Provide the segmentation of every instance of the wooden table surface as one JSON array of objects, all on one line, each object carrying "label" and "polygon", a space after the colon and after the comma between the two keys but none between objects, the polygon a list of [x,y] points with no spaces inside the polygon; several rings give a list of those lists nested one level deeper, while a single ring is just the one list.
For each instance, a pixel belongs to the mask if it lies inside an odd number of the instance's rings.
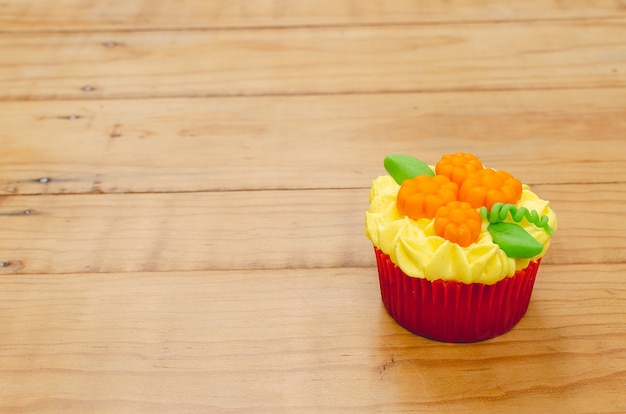
[{"label": "wooden table surface", "polygon": [[[624,413],[626,407],[626,6],[618,1],[310,0],[56,1],[0,0],[0,413],[360,413],[367,412],[542,413]],[[406,153],[434,163],[443,153],[473,151],[489,166],[506,169],[553,203],[560,225],[540,271],[528,313],[509,334],[475,344],[443,344],[407,333],[388,316],[381,303],[372,248],[363,231],[371,179],[385,173],[381,160],[388,153]]]}]

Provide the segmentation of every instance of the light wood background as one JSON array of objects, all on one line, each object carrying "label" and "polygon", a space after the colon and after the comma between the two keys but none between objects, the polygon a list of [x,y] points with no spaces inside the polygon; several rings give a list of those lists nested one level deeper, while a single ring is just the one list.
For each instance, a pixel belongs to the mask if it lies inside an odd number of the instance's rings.
[{"label": "light wood background", "polygon": [[[619,1],[310,0],[57,1],[0,0],[0,413],[258,413],[447,412],[626,413],[626,3]],[[438,343],[409,334],[390,319],[381,304],[372,248],[363,231],[370,181],[381,173],[384,154],[400,152],[434,163],[444,152],[473,151],[489,166],[508,170],[549,200],[559,216],[559,229],[541,268],[528,313],[510,333],[485,342],[463,345]]]}]

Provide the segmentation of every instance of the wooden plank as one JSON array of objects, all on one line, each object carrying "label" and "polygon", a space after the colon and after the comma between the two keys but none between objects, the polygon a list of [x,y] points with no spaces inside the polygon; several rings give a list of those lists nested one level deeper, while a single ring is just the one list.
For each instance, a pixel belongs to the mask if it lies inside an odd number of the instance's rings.
[{"label": "wooden plank", "polygon": [[610,21],[562,21],[509,23],[504,31],[501,24],[456,25],[301,28],[257,30],[100,32],[92,33],[6,34],[0,37],[0,100],[128,98],[133,97],[174,97],[370,93],[376,92],[506,90],[548,88],[626,87],[626,64],[623,58],[625,51],[626,19]]},{"label": "wooden plank", "polygon": [[160,192],[221,190],[368,187],[372,179],[383,173],[382,157],[391,153],[411,154],[433,164],[445,153],[459,151],[474,152],[489,166],[508,170],[526,183],[613,182],[626,175],[626,89],[599,90],[525,91],[431,94],[388,94],[361,96],[258,97],[229,99],[196,99],[0,102],[0,194],[42,194],[100,192]]},{"label": "wooden plank", "polygon": [[[626,408],[622,393],[626,375],[626,306],[626,265],[597,265],[544,266],[527,314],[509,334],[481,343],[460,345],[442,344],[412,335],[394,323],[381,306],[376,277],[366,268],[262,271],[197,272],[60,275],[5,276],[0,279],[0,325],[4,327],[0,340],[0,395],[4,412],[128,413],[255,412],[403,412],[417,410],[433,412],[452,410],[459,413],[507,412],[510,407],[555,412],[623,412]],[[590,276],[573,281],[573,274]]]},{"label": "wooden plank", "polygon": [[[1,273],[58,273],[205,270],[358,267],[374,266],[373,248],[364,235],[364,215],[368,205],[368,189],[346,190],[241,191],[212,193],[77,195],[4,197],[0,212],[0,224],[3,234],[0,244]],[[625,214],[626,187],[624,183],[590,185],[543,185],[535,187],[536,191],[550,201],[559,218],[559,228],[544,262],[553,264],[584,263],[626,263],[626,222],[620,218]]]},{"label": "wooden plank", "polygon": [[275,0],[258,0],[253,2],[242,0],[181,0],[174,2],[136,0],[99,2],[87,2],[79,0],[58,0],[52,3],[34,2],[27,0],[2,0],[0,4],[0,31],[25,31],[116,30],[162,28],[221,28],[367,24],[388,23],[402,24],[411,22],[428,23],[448,22],[541,20],[613,18],[624,14],[624,8],[614,1],[561,2],[557,0],[545,0],[529,2],[518,0],[508,1],[505,7],[500,1],[484,0],[469,2],[458,0],[442,2],[437,0],[423,0],[418,3],[408,0],[361,0],[357,2],[350,0],[287,1]]}]

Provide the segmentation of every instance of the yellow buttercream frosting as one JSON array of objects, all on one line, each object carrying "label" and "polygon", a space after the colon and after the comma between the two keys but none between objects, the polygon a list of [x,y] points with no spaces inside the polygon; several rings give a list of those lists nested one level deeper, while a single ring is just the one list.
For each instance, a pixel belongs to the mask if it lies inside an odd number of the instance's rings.
[{"label": "yellow buttercream frosting", "polygon": [[[492,284],[514,275],[515,271],[525,268],[531,260],[536,261],[544,255],[549,247],[551,235],[544,230],[524,218],[518,224],[545,247],[539,255],[529,259],[510,258],[492,239],[487,229],[489,222],[483,219],[482,227],[478,240],[467,247],[462,247],[435,234],[433,227],[433,220],[424,218],[416,220],[400,214],[396,207],[396,199],[400,187],[390,175],[377,177],[373,182],[369,197],[370,205],[366,215],[366,236],[372,241],[373,245],[387,254],[400,269],[409,276],[434,280],[438,279],[459,281],[465,283],[477,283]],[[527,185],[523,185],[521,198],[516,205],[536,212],[541,216],[547,216],[549,226],[556,231],[556,214],[550,209],[548,201],[540,199]],[[514,222],[509,215],[504,221]]]}]

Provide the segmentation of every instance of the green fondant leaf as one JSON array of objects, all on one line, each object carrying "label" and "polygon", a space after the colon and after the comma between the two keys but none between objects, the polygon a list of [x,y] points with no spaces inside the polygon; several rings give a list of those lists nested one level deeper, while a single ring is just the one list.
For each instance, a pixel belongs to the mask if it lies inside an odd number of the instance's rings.
[{"label": "green fondant leaf", "polygon": [[384,160],[384,166],[387,171],[394,179],[398,184],[402,184],[404,180],[413,178],[422,175],[434,176],[435,174],[427,164],[416,158],[407,155],[399,154],[388,155]]},{"label": "green fondant leaf", "polygon": [[491,235],[493,240],[506,254],[509,258],[531,258],[541,253],[543,249],[543,245],[534,238],[525,230],[517,224],[504,222],[499,222],[488,225],[488,230]]}]

